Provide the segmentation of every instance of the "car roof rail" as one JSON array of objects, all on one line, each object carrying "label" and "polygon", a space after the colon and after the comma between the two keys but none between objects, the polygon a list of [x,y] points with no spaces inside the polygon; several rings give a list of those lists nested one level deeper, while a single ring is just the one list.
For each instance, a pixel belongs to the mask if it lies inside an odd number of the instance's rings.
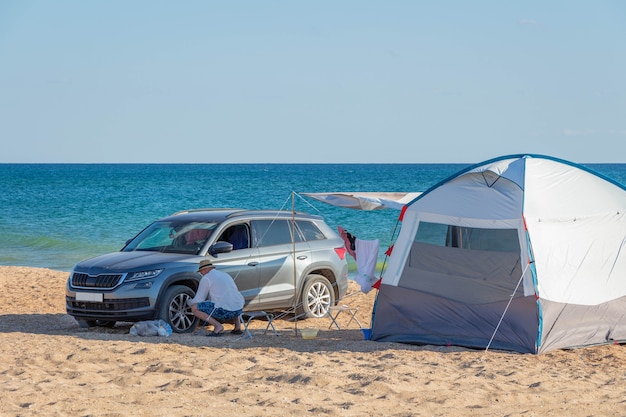
[{"label": "car roof rail", "polygon": [[240,211],[229,214],[227,217],[234,217],[250,215],[260,215],[283,216],[288,216],[295,215],[299,216],[308,217],[321,218],[321,216],[316,215],[309,213],[296,211],[295,213],[290,210],[243,210],[245,211]]},{"label": "car roof rail", "polygon": [[196,209],[189,209],[178,211],[170,215],[172,216],[184,214],[197,212],[212,211],[245,211],[245,209],[237,208],[200,208]]}]

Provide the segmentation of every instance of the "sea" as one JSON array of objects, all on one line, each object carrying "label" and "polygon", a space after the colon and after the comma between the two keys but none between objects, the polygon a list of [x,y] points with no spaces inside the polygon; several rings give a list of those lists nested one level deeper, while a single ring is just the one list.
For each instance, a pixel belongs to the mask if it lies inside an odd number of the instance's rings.
[{"label": "sea", "polygon": [[[471,164],[435,164],[0,164],[0,265],[38,267],[69,272],[78,261],[102,254],[120,250],[126,242],[154,220],[178,211],[192,208],[221,207],[302,211],[320,215],[335,229],[340,226],[362,240],[380,239],[381,258],[397,233],[399,212],[391,209],[366,211],[335,207],[303,196],[309,192],[369,191],[422,192]],[[581,164],[586,167],[621,184],[626,184],[626,164]],[[349,261],[350,271],[355,271],[355,265]]]}]

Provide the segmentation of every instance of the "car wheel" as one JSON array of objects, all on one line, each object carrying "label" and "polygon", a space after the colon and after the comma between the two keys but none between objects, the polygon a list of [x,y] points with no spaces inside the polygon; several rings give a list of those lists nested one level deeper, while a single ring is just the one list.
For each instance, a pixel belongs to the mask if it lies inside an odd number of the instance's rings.
[{"label": "car wheel", "polygon": [[331,284],[324,276],[318,275],[309,275],[303,288],[300,306],[297,312],[297,316],[304,315],[309,318],[319,318],[327,315],[330,307],[335,304],[335,295]]},{"label": "car wheel", "polygon": [[197,323],[197,319],[193,314],[190,307],[187,306],[187,300],[193,298],[194,292],[188,287],[180,285],[176,285],[169,288],[165,293],[162,299],[161,306],[159,312],[159,318],[168,323],[171,327],[173,332],[180,333],[188,333],[194,330]]}]

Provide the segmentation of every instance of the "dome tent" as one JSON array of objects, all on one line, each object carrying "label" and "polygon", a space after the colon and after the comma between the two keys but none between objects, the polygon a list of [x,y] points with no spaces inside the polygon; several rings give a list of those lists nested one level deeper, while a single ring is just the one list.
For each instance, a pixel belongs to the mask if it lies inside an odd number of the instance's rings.
[{"label": "dome tent", "polygon": [[622,341],[626,340],[626,188],[580,165],[547,156],[524,154],[503,156],[468,167],[426,191],[404,206],[400,214],[401,228],[381,280],[372,319],[372,340],[501,349],[531,353],[541,353],[560,348],[569,348]]}]

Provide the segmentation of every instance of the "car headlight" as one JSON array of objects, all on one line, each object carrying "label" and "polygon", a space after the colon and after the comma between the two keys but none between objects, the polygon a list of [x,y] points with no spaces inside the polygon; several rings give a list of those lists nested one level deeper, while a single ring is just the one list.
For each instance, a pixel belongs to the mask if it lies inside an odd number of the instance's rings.
[{"label": "car headlight", "polygon": [[128,274],[125,280],[125,282],[147,279],[153,278],[159,275],[163,270],[164,269],[154,269],[156,270],[142,271]]}]

